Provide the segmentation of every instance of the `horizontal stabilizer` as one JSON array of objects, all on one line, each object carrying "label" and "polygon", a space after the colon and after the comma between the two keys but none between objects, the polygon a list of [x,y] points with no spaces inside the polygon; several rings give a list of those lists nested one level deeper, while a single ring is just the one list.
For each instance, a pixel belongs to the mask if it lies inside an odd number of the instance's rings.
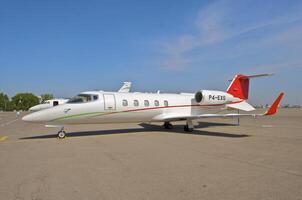
[{"label": "horizontal stabilizer", "polygon": [[251,105],[246,102],[247,101],[242,101],[242,102],[234,104],[228,104],[227,107],[241,110],[246,111],[252,111],[256,109]]},{"label": "horizontal stabilizer", "polygon": [[266,73],[268,74],[263,74],[249,75],[245,77],[250,78],[256,78],[260,77],[271,76],[275,74],[271,73],[271,74]]}]

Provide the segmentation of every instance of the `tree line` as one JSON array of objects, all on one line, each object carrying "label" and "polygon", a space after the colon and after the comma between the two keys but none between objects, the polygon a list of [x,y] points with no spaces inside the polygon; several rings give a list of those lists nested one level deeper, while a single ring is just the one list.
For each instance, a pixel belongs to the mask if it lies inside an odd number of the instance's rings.
[{"label": "tree line", "polygon": [[32,93],[18,93],[14,96],[11,98],[7,97],[9,96],[3,93],[0,93],[0,111],[2,111],[27,110],[31,107],[36,105],[47,100],[52,99],[53,99],[53,95],[51,94],[42,94],[40,97],[40,98]]}]

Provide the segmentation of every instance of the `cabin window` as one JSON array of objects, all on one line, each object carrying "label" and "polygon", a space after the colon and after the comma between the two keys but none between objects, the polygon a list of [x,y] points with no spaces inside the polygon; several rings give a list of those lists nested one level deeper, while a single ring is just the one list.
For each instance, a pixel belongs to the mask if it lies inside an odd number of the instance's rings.
[{"label": "cabin window", "polygon": [[155,106],[159,106],[159,101],[157,100],[155,100],[154,103]]},{"label": "cabin window", "polygon": [[128,106],[128,101],[127,100],[123,100],[122,103],[123,106]]},{"label": "cabin window", "polygon": [[147,107],[149,107],[149,101],[148,100],[144,100],[144,105]]},{"label": "cabin window", "polygon": [[164,106],[167,107],[168,105],[168,101],[166,99],[164,102]]},{"label": "cabin window", "polygon": [[138,100],[134,100],[134,105],[135,107],[139,106],[139,101]]}]

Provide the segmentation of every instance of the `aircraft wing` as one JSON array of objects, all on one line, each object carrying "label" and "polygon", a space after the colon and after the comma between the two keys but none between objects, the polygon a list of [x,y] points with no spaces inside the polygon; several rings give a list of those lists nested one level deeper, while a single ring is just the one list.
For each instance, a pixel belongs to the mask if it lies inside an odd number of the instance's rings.
[{"label": "aircraft wing", "polygon": [[246,111],[252,111],[256,109],[251,105],[246,102],[247,101],[243,101],[235,104],[228,104],[227,107],[236,109]]},{"label": "aircraft wing", "polygon": [[277,111],[277,109],[282,98],[284,94],[285,93],[280,93],[276,100],[274,102],[271,106],[265,113],[259,114],[241,114],[237,113],[219,114],[211,114],[193,115],[178,115],[173,114],[159,117],[158,119],[162,120],[163,121],[175,121],[193,119],[191,120],[206,118],[228,118],[247,117],[254,117],[254,118],[262,116],[274,115]]},{"label": "aircraft wing", "polygon": [[130,91],[132,83],[130,82],[124,82],[123,86],[117,91],[123,93],[128,93]]}]

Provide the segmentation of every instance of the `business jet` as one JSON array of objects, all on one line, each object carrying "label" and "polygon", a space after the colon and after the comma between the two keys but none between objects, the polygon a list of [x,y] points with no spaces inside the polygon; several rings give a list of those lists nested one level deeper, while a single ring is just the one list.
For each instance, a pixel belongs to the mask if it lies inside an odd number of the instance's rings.
[{"label": "business jet", "polygon": [[229,113],[225,114],[225,110],[233,109],[245,111],[252,111],[256,109],[247,102],[249,91],[249,80],[253,78],[271,75],[269,74],[262,74],[249,76],[238,74],[233,79],[226,91],[206,90],[200,90],[195,93],[181,93],[177,94],[159,93],[140,93],[138,92],[130,93],[95,91],[90,91],[84,92],[72,98],[64,104],[49,109],[43,110],[24,116],[22,119],[27,122],[41,123],[49,127],[57,127],[61,128],[57,135],[60,139],[65,137],[66,133],[64,129],[64,125],[81,124],[123,123],[159,122],[163,122],[164,128],[169,129],[174,128],[171,122],[180,121],[186,121],[184,131],[189,132],[193,131],[196,120],[208,118],[228,118],[251,117],[269,116],[275,114],[279,104],[284,94],[281,92],[272,105],[266,112],[261,114],[245,113]]},{"label": "business jet", "polygon": [[[70,99],[50,99],[52,100],[47,100],[43,102],[40,104],[34,106],[30,108],[29,107],[29,111],[34,112],[49,108],[63,104],[64,104]],[[130,82],[124,82],[122,87],[117,91],[121,93],[126,93],[130,92],[131,87],[132,83]]]}]

